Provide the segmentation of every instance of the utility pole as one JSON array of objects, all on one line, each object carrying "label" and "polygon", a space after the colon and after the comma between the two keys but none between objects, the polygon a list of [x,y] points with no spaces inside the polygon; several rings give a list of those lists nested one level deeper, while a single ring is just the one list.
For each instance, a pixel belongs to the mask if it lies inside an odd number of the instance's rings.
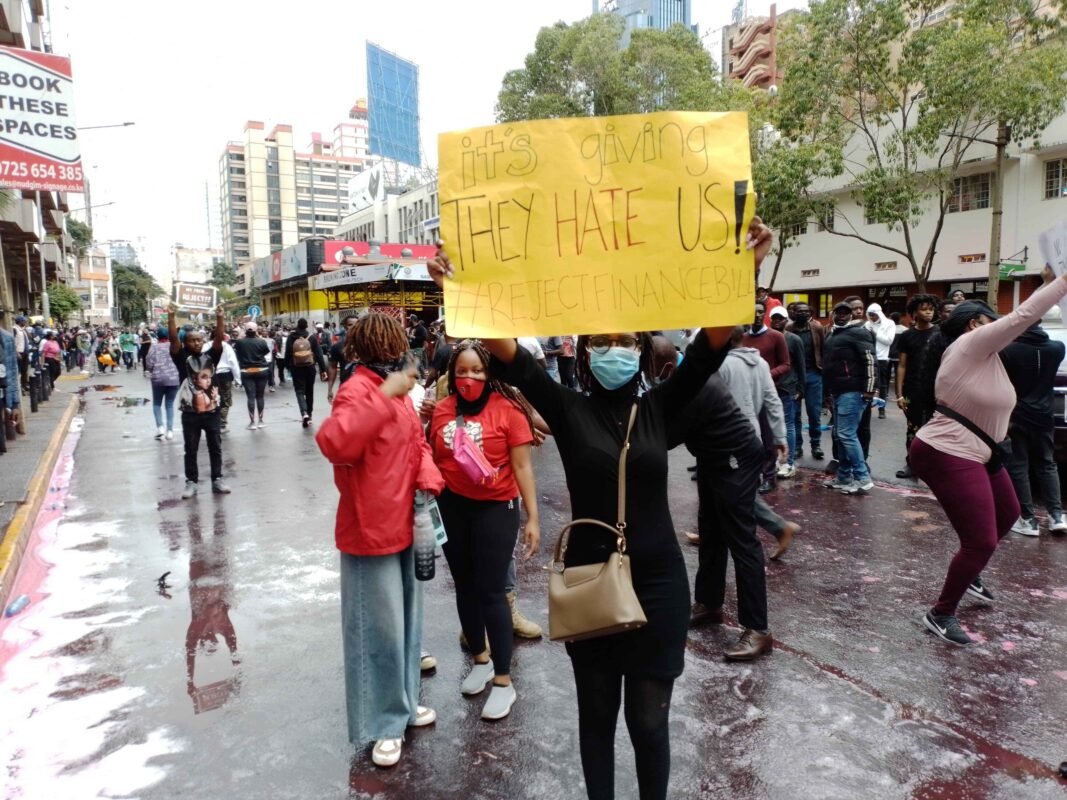
[{"label": "utility pole", "polygon": [[988,279],[987,302],[994,311],[998,310],[999,278],[1003,208],[1003,177],[1006,147],[1010,139],[1011,128],[1002,121],[998,126],[996,143],[996,155],[991,194],[992,217],[991,236],[988,257]]}]

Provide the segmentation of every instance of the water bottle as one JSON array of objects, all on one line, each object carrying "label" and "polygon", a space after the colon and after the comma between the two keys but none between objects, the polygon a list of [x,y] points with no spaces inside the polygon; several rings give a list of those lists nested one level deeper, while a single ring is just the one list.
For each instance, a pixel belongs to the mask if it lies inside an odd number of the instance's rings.
[{"label": "water bottle", "polygon": [[429,500],[433,498],[423,491],[419,490],[415,495],[413,542],[416,579],[424,581],[431,580],[435,574],[435,553],[436,537],[429,509]]},{"label": "water bottle", "polygon": [[874,409],[878,410],[886,408],[886,399],[876,396],[871,400],[871,405]]}]

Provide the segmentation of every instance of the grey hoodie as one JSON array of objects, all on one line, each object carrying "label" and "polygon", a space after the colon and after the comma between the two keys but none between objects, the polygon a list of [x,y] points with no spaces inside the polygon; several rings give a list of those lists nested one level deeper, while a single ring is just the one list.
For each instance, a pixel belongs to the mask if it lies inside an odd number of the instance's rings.
[{"label": "grey hoodie", "polygon": [[719,374],[730,390],[741,411],[749,421],[758,437],[760,431],[759,414],[765,409],[776,445],[786,444],[786,429],[782,404],[772,379],[769,366],[756,348],[736,347],[731,349],[719,370]]}]

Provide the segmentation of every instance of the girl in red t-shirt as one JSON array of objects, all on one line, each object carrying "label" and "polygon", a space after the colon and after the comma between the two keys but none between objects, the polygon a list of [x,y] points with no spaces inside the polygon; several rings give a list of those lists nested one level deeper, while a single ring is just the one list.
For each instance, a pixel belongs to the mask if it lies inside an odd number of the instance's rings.
[{"label": "girl in red t-shirt", "polygon": [[[505,591],[506,575],[518,535],[520,494],[528,512],[524,530],[525,558],[531,557],[539,547],[538,507],[535,482],[529,451],[535,440],[531,416],[513,388],[489,378],[489,353],[478,343],[466,341],[455,347],[447,369],[449,396],[436,405],[430,428],[430,440],[435,462],[447,484],[438,501],[449,539],[443,549],[454,579],[459,619],[474,659],[474,667],[460,686],[463,695],[479,695],[490,682],[494,685],[481,714],[486,720],[506,717],[517,696],[511,684],[512,621]],[[454,457],[455,436],[460,414],[467,434],[498,474],[484,483],[471,479]],[[492,661],[486,646],[486,633],[493,656]]]}]

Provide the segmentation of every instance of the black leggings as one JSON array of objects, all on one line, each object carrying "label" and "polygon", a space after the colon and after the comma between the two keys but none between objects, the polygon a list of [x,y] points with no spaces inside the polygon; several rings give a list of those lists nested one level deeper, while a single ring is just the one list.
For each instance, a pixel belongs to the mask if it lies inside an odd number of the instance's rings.
[{"label": "black leggings", "polygon": [[263,416],[265,401],[265,394],[269,376],[268,368],[260,372],[251,372],[243,371],[241,375],[242,384],[245,390],[249,417],[253,418],[258,409],[259,417]]},{"label": "black leggings", "polygon": [[615,733],[619,709],[624,690],[624,716],[634,750],[640,800],[666,800],[670,771],[669,715],[674,680],[626,676],[625,682],[622,674],[581,667],[573,664],[578,701],[580,750],[588,800],[613,800],[615,777],[614,753]]},{"label": "black leggings", "polygon": [[513,644],[512,621],[505,590],[506,577],[516,542],[519,524],[518,500],[502,501],[477,501],[456,494],[446,489],[439,498],[438,502],[448,539],[443,549],[454,580],[458,615],[471,652],[477,655],[485,651],[485,638],[487,633],[496,675],[509,675]]}]

